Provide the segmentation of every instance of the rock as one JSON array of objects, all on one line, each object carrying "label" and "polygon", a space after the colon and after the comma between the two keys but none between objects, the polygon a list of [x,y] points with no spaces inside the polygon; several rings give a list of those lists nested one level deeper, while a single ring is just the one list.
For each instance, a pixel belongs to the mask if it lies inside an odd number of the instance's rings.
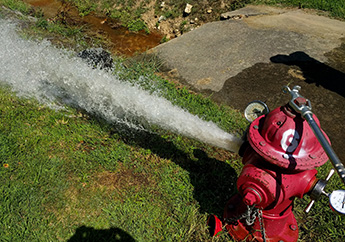
[{"label": "rock", "polygon": [[221,20],[225,20],[230,19],[230,15],[232,15],[228,12],[226,13],[222,13],[220,17]]},{"label": "rock", "polygon": [[160,6],[160,8],[164,8],[165,6],[165,2],[163,1]]},{"label": "rock", "polygon": [[179,29],[174,29],[173,32],[175,35],[175,37],[177,37],[181,36],[181,33]]},{"label": "rock", "polygon": [[236,19],[234,20],[238,19],[242,19],[248,17],[248,15],[243,14],[239,14],[229,12],[221,14],[220,18],[221,20]]},{"label": "rock", "polygon": [[192,7],[192,5],[187,3],[185,8],[184,13],[185,15],[189,15],[191,13],[193,5]]},{"label": "rock", "polygon": [[208,9],[207,12],[209,14],[211,14],[213,10],[212,9]]},{"label": "rock", "polygon": [[159,23],[166,20],[166,17],[162,15],[161,15],[158,20]]},{"label": "rock", "polygon": [[37,22],[38,20],[36,17],[28,16],[28,19],[33,22]]},{"label": "rock", "polygon": [[85,60],[88,64],[94,68],[106,69],[110,70],[113,66],[113,60],[109,52],[106,51],[102,48],[89,48],[91,49],[86,49],[78,53],[78,57],[79,57]]}]

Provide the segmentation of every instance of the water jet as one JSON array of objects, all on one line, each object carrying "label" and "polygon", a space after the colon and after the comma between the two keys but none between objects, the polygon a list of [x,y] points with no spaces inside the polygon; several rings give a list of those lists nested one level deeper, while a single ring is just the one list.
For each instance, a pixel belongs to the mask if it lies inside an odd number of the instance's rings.
[{"label": "water jet", "polygon": [[219,128],[215,123],[203,120],[179,107],[175,106],[170,102],[157,94],[146,91],[138,86],[121,80],[116,74],[96,68],[92,68],[74,53],[70,51],[56,48],[47,41],[40,42],[21,39],[15,31],[16,25],[6,20],[0,20],[0,30],[2,34],[0,38],[0,53],[1,59],[0,80],[10,86],[19,96],[32,97],[47,105],[60,103],[79,107],[89,113],[98,115],[110,122],[124,123],[131,127],[135,126],[140,129],[140,122],[144,122],[150,125],[157,125],[163,129],[219,147],[232,151],[237,153],[242,143],[242,139],[226,132]]}]

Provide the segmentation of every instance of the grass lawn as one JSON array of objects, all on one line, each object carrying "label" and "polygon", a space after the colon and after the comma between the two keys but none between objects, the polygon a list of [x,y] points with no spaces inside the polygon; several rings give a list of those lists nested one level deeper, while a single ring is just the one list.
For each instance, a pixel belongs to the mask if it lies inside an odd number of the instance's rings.
[{"label": "grass lawn", "polygon": [[[144,131],[133,130],[115,123],[109,123],[101,118],[70,107],[59,111],[53,110],[32,99],[18,97],[7,87],[1,84],[0,94],[0,241],[230,241],[226,233],[217,238],[210,238],[207,231],[206,218],[210,214],[221,216],[226,202],[236,191],[235,186],[237,177],[242,168],[241,159],[238,155],[153,127]],[[165,97],[176,105],[217,124],[225,130],[231,132],[242,132],[248,125],[240,113],[225,106],[218,106],[207,98],[192,93],[188,90],[174,85],[154,74],[155,70],[153,66],[134,63],[119,76],[124,80],[137,83],[143,75],[156,83],[155,87],[161,90]],[[325,198],[315,204],[310,214],[306,215],[303,211],[310,199],[306,196],[295,201],[295,214],[300,228],[300,241],[345,241],[345,218],[332,213]],[[328,191],[341,188],[340,179],[335,175],[327,188]],[[319,178],[325,178],[331,166],[329,162],[319,169]],[[0,0],[0,4],[12,5],[17,4],[26,11],[19,1]],[[150,83],[139,83],[144,88],[151,88]]]},{"label": "grass lawn", "polygon": [[78,241],[82,237],[90,239],[102,238],[107,242],[110,238],[127,238],[133,241],[208,241],[205,224],[207,212],[220,214],[225,200],[234,192],[233,185],[237,175],[235,169],[239,164],[229,165],[237,160],[236,156],[166,132],[157,130],[155,134],[146,132],[118,131],[116,125],[112,125],[74,110],[58,112],[42,106],[33,100],[19,99],[5,88],[0,89],[0,150],[1,158],[0,177],[1,181],[0,192],[0,241]]},{"label": "grass lawn", "polygon": [[[110,124],[101,119],[70,108],[64,111],[55,111],[30,99],[18,98],[5,87],[1,87],[0,95],[0,241],[229,241],[229,237],[225,234],[218,238],[210,238],[207,232],[206,219],[209,213],[221,216],[226,202],[236,191],[235,186],[237,177],[242,166],[238,155],[219,149],[155,128],[149,132],[124,129],[116,124]],[[300,228],[300,241],[341,241],[345,239],[345,218],[331,212],[325,198],[315,204],[313,209],[307,216],[303,211],[309,200],[307,195],[303,200],[298,199],[295,204],[295,212]],[[199,100],[199,110],[217,110],[211,102],[188,94],[192,100]],[[328,190],[341,187],[339,178],[335,176],[330,182]],[[321,167],[319,177],[325,177],[332,165],[328,163]],[[237,114],[229,111],[228,116],[218,107],[218,113],[231,120]],[[185,100],[186,92],[178,93],[179,99]]]}]

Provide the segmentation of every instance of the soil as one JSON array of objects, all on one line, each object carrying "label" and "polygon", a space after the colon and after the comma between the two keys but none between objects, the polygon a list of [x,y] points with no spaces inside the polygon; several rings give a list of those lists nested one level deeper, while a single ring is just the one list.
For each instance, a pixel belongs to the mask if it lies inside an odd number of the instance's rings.
[{"label": "soil", "polygon": [[119,22],[104,15],[94,12],[86,16],[82,17],[79,14],[78,10],[72,5],[66,1],[52,0],[24,0],[28,3],[33,6],[36,12],[42,11],[44,18],[49,22],[61,23],[67,26],[78,27],[83,28],[84,35],[93,38],[102,40],[104,47],[114,54],[129,57],[139,53],[143,53],[148,49],[152,48],[160,44],[162,39],[162,34],[153,28],[148,35],[145,31],[133,32],[130,31],[126,28],[121,26]]},{"label": "soil", "polygon": [[[148,27],[150,34],[148,34],[144,31],[136,32],[131,32],[127,29],[121,26],[121,23],[114,19],[109,18],[103,10],[93,12],[86,16],[82,17],[79,14],[77,9],[67,1],[55,0],[25,0],[25,2],[31,5],[36,13],[41,11],[45,19],[52,22],[58,22],[69,26],[80,27],[86,27],[83,30],[86,36],[106,39],[107,47],[113,54],[122,55],[129,57],[143,52],[158,45],[163,41],[173,39],[185,33],[195,29],[208,22],[214,21],[219,19],[221,13],[229,10],[230,4],[223,1],[201,1],[198,5],[193,7],[195,11],[188,15],[183,14],[184,6],[179,7],[180,16],[159,21],[159,17],[155,10],[156,0],[145,1],[145,8],[149,9],[140,16]],[[172,2],[163,6],[160,10],[163,13],[176,7]],[[135,3],[134,8],[138,7],[145,0],[140,0]]]}]

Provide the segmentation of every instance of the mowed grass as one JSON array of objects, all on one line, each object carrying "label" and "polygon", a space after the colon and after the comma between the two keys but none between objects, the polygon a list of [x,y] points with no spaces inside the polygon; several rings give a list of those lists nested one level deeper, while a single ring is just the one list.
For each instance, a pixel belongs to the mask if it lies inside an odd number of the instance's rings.
[{"label": "mowed grass", "polygon": [[225,202],[234,191],[234,184],[237,174],[234,168],[239,168],[237,156],[158,129],[154,132],[124,130],[113,124],[109,124],[95,117],[91,117],[76,110],[55,111],[41,105],[34,100],[18,98],[6,88],[0,88],[0,154],[1,158],[0,177],[0,241],[79,241],[83,238],[93,241],[125,241],[118,238],[125,238],[129,241],[210,241],[207,233],[206,218],[208,213],[221,214]]},{"label": "mowed grass", "polygon": [[[226,202],[236,192],[235,183],[242,166],[239,156],[154,127],[149,131],[141,131],[131,130],[118,124],[110,124],[101,119],[71,108],[60,111],[53,110],[30,99],[18,98],[7,88],[1,87],[0,95],[0,241],[232,241],[226,233],[217,238],[211,238],[208,234],[206,221],[209,214],[221,216]],[[313,209],[307,216],[303,211],[309,201],[308,195],[302,199],[297,199],[295,209],[300,231],[300,241],[343,241],[345,237],[345,218],[332,213],[325,197],[315,204]],[[207,119],[215,119],[217,106],[208,100],[184,91],[176,90],[174,97],[184,103],[188,99],[190,104],[199,105],[197,112],[205,111]],[[342,188],[339,177],[334,176],[326,190]],[[236,117],[236,111],[229,111],[228,116],[218,107],[218,112],[224,116],[220,123],[226,126],[225,119]],[[319,169],[319,177],[324,178],[332,165],[328,163]]]},{"label": "mowed grass", "polygon": [[[68,107],[63,111],[55,111],[31,99],[19,98],[6,87],[0,87],[0,241],[231,241],[225,233],[220,238],[210,238],[207,232],[206,219],[209,214],[221,215],[227,200],[236,192],[235,186],[237,177],[242,167],[239,156],[163,130],[153,126],[149,131],[132,130],[115,123],[108,123],[98,117]],[[219,107],[208,99],[159,78],[155,75],[152,67],[135,63],[121,75],[121,79],[138,83],[140,75],[154,81],[155,85],[150,82],[139,83],[144,88],[149,89],[153,87],[161,90],[165,97],[177,105],[205,119],[214,121],[225,130],[231,132],[242,132],[247,124],[237,111],[225,106]],[[300,230],[300,241],[345,241],[345,218],[332,213],[325,197],[315,204],[310,214],[306,215],[303,210],[309,201],[308,195],[304,198],[296,200],[295,212]],[[336,174],[331,180],[327,190],[344,188]],[[324,178],[331,167],[329,163],[319,168],[319,177]],[[0,0],[0,2],[13,2],[8,0]]]}]

